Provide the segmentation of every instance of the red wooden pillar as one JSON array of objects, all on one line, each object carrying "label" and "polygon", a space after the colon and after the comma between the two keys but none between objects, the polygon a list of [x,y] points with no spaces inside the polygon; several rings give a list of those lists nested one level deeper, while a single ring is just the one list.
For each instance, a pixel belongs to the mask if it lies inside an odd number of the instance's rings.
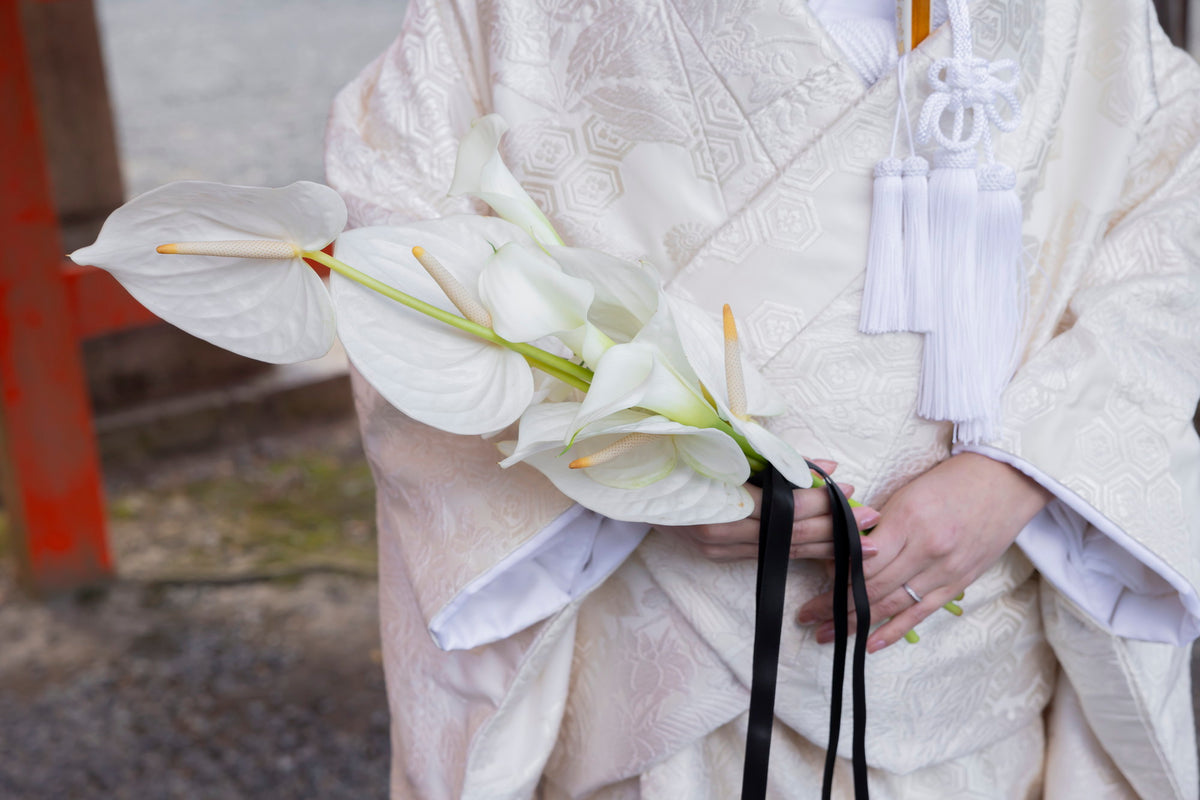
[{"label": "red wooden pillar", "polygon": [[112,575],[112,563],[105,539],[105,517],[97,451],[67,289],[61,270],[62,253],[17,1],[0,0],[0,165],[0,404],[3,427],[4,500],[9,516],[23,582],[34,591],[45,592],[100,582]]}]

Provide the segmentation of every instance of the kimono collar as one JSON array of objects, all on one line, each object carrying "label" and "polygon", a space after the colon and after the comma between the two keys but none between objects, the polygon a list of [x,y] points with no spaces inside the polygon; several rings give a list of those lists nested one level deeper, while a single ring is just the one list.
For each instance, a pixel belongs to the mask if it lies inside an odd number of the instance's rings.
[{"label": "kimono collar", "polygon": [[[834,299],[855,288],[865,267],[872,173],[877,161],[889,151],[898,99],[898,78],[894,71],[869,88],[855,75],[828,34],[806,5],[770,0],[753,7],[748,2],[692,3],[670,0],[677,5],[681,18],[732,94],[776,167],[764,175],[745,204],[728,216],[668,281],[682,295],[719,297],[739,308],[755,309],[764,290],[789,299],[789,327],[798,336]],[[1011,58],[1022,66],[1018,91],[1024,111],[1022,127],[995,140],[996,158],[1016,167],[1018,192],[1024,192],[1038,172],[1058,114],[1057,88],[1070,64],[1079,7],[1063,4],[1047,11],[1044,0],[976,0],[969,7],[975,54],[989,60]],[[949,26],[942,25],[910,54],[904,90],[910,109],[919,110],[930,93],[925,76],[933,62],[953,54]],[[751,359],[761,366],[786,342],[773,337],[752,351]],[[1044,33],[1053,33],[1055,52],[1044,51]],[[803,294],[786,288],[805,285]]]},{"label": "kimono collar", "polygon": [[[886,114],[893,112],[897,89],[894,69],[868,87],[831,33],[807,4],[786,0],[711,2],[666,1],[672,5],[775,162],[781,168],[801,155],[850,110],[862,105],[886,107]],[[989,60],[1012,58],[1022,65],[1022,93],[1034,86],[1042,63],[1044,0],[972,0],[970,10],[976,55]],[[928,90],[922,78],[930,63],[951,54],[950,26],[942,24],[910,56],[909,107],[919,108]]]}]

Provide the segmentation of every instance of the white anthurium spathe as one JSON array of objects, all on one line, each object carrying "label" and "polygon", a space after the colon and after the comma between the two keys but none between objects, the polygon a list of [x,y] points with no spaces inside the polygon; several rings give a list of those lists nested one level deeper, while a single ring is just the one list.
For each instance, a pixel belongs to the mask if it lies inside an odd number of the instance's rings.
[{"label": "white anthurium spathe", "polygon": [[614,341],[620,343],[630,342],[654,315],[659,306],[660,280],[658,273],[648,264],[627,261],[596,250],[563,246],[546,248],[548,252],[568,275],[588,281],[594,288],[595,295],[588,312],[588,319]]},{"label": "white anthurium spathe", "polygon": [[[589,428],[565,454],[561,443],[578,412],[579,403],[546,403],[531,407],[521,418],[518,442],[501,442],[500,449],[509,456],[500,465],[507,467],[524,461],[546,475],[560,491],[587,508],[616,519],[674,525],[728,522],[746,517],[753,510],[753,501],[743,485],[750,475],[748,462],[735,441],[720,431],[683,425],[659,416],[633,410],[618,411]],[[629,441],[634,445],[595,466],[579,466],[579,461]]]},{"label": "white anthurium spathe", "polygon": [[746,408],[744,414],[737,414],[730,410],[730,400],[725,373],[725,348],[720,331],[720,324],[694,305],[675,297],[668,297],[664,300],[670,308],[686,358],[709,392],[721,415],[735,431],[744,437],[754,449],[797,487],[806,488],[812,485],[812,474],[804,458],[784,440],[755,421],[753,416],[777,416],[787,408],[782,399],[760,374],[748,364],[739,352]]},{"label": "white anthurium spathe", "polygon": [[587,324],[587,315],[594,296],[594,289],[589,282],[565,274],[557,262],[539,248],[511,241],[501,246],[490,256],[478,279],[479,299],[491,314],[494,330],[509,341],[529,342],[564,331],[574,330]]},{"label": "white anthurium spathe", "polygon": [[543,246],[562,245],[563,241],[544,214],[504,163],[499,152],[500,139],[509,126],[498,114],[490,114],[474,121],[469,131],[460,141],[454,175],[449,192],[451,196],[467,195],[477,197],[486,203],[502,218],[518,226]]},{"label": "white anthurium spathe", "polygon": [[[319,251],[341,233],[348,219],[345,204],[336,191],[316,183],[300,182],[278,189],[236,186],[194,181],[168,184],[136,197],[109,215],[95,243],[69,254],[73,262],[105,268],[147,309],[179,328],[232,352],[271,363],[288,363],[320,357],[330,349],[336,332],[333,307],[323,281],[303,262],[302,251]],[[204,251],[221,255],[201,255],[191,251]]]},{"label": "white anthurium spathe", "polygon": [[[664,294],[664,301],[669,306],[678,341],[687,361],[703,384],[715,398],[728,405],[727,389],[725,375],[725,354],[721,320],[692,303],[677,297]],[[758,417],[778,416],[786,412],[787,406],[782,397],[744,357],[741,358],[747,405],[746,414]]]},{"label": "white anthurium spathe", "polygon": [[564,440],[568,443],[580,432],[615,413],[632,408],[639,408],[659,414],[680,423],[696,427],[712,427],[720,422],[717,412],[704,398],[696,383],[688,380],[659,349],[641,341],[612,346],[600,359],[590,387]]},{"label": "white anthurium spathe", "polygon": [[[500,430],[515,421],[533,400],[534,382],[530,367],[521,354],[457,329],[404,306],[335,272],[331,277],[334,303],[338,311],[338,332],[349,357],[359,371],[394,406],[414,419],[455,434],[483,434]],[[498,218],[462,215],[398,226],[359,228],[341,235],[336,246],[336,257],[381,282],[446,311],[459,314],[446,295],[413,256],[412,249],[419,246],[437,258],[465,288],[475,287],[488,260],[510,243],[524,243],[531,251],[540,252],[521,229]]]},{"label": "white anthurium spathe", "polygon": [[696,427],[713,427],[722,424],[717,412],[704,397],[699,378],[692,368],[681,345],[671,309],[661,291],[658,308],[630,343],[615,345],[604,354],[596,366],[591,386],[567,437],[568,441],[586,427],[613,413],[635,407],[656,413],[678,422]]},{"label": "white anthurium spathe", "polygon": [[534,342],[549,336],[555,336],[581,357],[585,364],[595,364],[613,342],[589,321],[589,311],[596,290],[589,281],[567,275],[556,261],[539,248],[511,241],[500,247],[488,260],[478,279],[478,292],[481,303],[490,313],[495,332],[511,342]]}]

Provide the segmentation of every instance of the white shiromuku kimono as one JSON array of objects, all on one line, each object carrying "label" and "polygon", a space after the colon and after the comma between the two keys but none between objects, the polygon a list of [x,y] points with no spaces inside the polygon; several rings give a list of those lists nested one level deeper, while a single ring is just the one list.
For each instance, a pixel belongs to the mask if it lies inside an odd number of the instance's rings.
[{"label": "white shiromuku kimono", "polygon": [[[1032,282],[1023,360],[1005,394],[1001,435],[976,449],[1026,472],[1056,495],[1004,556],[967,590],[962,619],[938,612],[919,626],[920,645],[898,644],[868,658],[868,756],[874,797],[1196,797],[1198,781],[1188,678],[1189,643],[1200,631],[1200,445],[1190,423],[1200,389],[1200,68],[1163,38],[1148,0],[977,0],[970,8],[977,56],[1020,63],[1023,124],[996,140],[998,159],[1016,168]],[[889,150],[899,87],[893,70],[872,85],[861,78],[871,53],[846,52],[835,22],[798,0],[412,0],[403,36],[337,98],[327,137],[329,180],[346,198],[354,225],[398,223],[473,209],[467,201],[447,197],[458,139],[476,116],[499,111],[513,127],[501,145],[507,163],[569,243],[653,262],[669,290],[714,311],[733,305],[751,361],[786,395],[791,412],[770,425],[805,455],[838,460],[838,476],[878,509],[897,488],[952,454],[950,426],[915,415],[922,337],[857,333],[874,163]],[[501,471],[494,442],[439,433],[405,418],[359,379],[355,385],[366,446],[378,484],[383,642],[393,723],[393,798],[726,798],[738,795],[750,675],[755,563],[712,563],[672,537],[582,511],[526,465]],[[820,786],[832,648],[816,645],[812,629],[784,624],[771,772],[773,797],[812,797]],[[925,98],[927,65],[950,52],[949,30],[940,28],[912,54],[903,91],[913,109]],[[789,573],[788,609],[828,587],[819,564],[797,560]],[[848,763],[836,786],[849,792]]]}]

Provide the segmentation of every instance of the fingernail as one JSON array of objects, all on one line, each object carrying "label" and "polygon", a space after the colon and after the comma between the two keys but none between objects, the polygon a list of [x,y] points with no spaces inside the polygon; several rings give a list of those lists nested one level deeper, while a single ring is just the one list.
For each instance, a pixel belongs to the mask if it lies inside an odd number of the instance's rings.
[{"label": "fingernail", "polygon": [[860,529],[865,530],[874,527],[878,522],[881,517],[880,512],[867,507],[865,511],[856,516]]},{"label": "fingernail", "polygon": [[877,638],[870,641],[867,646],[868,653],[875,653],[882,649],[886,646],[886,641],[881,638]]},{"label": "fingernail", "polygon": [[817,621],[817,616],[812,610],[801,610],[797,616],[797,623],[804,625],[811,624]]},{"label": "fingernail", "polygon": [[819,626],[816,630],[816,635],[819,642],[821,639],[830,640],[834,637],[835,631],[834,625],[832,621],[829,621]]},{"label": "fingernail", "polygon": [[838,486],[846,497],[852,496],[855,491],[856,486],[850,484],[837,483]]},{"label": "fingernail", "polygon": [[861,542],[861,547],[863,558],[868,558],[877,555],[879,551],[877,545],[871,542],[867,539],[863,539]]}]

